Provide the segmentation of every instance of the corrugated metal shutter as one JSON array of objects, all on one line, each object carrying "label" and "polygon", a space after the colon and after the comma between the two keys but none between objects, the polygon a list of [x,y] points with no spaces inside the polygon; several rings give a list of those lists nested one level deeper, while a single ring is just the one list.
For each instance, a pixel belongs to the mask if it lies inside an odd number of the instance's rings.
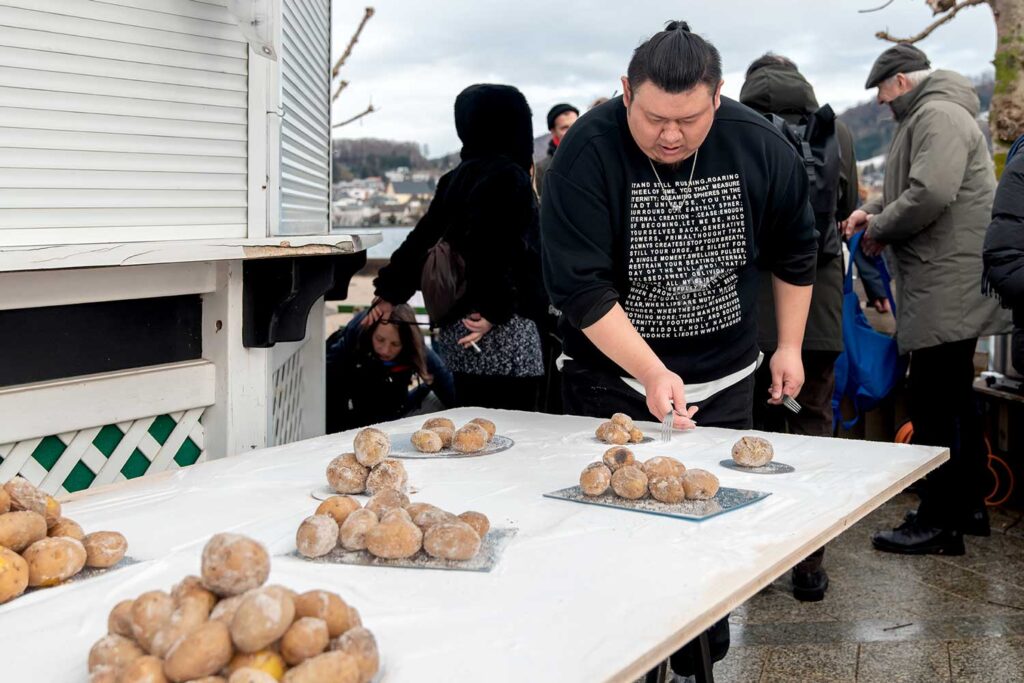
[{"label": "corrugated metal shutter", "polygon": [[330,0],[282,0],[281,100],[283,111],[281,126],[280,185],[280,223],[275,229],[278,234],[326,234],[328,229],[330,169],[329,95],[330,25]]},{"label": "corrugated metal shutter", "polygon": [[201,238],[244,237],[247,233],[247,44],[221,0],[0,0],[0,245],[59,244]]}]

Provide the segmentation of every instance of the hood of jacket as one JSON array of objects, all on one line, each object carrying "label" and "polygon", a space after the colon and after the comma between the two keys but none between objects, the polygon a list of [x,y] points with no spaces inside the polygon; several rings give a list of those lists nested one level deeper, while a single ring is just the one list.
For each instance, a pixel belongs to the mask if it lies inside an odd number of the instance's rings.
[{"label": "hood of jacket", "polygon": [[958,73],[947,70],[936,70],[914,89],[894,99],[890,104],[897,121],[904,119],[926,103],[933,101],[947,101],[962,106],[974,119],[980,114],[980,100],[974,86],[970,80]]},{"label": "hood of jacket", "polygon": [[787,116],[799,117],[816,111],[819,107],[813,88],[800,72],[791,67],[773,64],[759,68],[748,77],[742,86],[739,99],[741,103],[763,114],[773,113],[786,118]]},{"label": "hood of jacket", "polygon": [[500,156],[507,156],[528,172],[533,162],[532,114],[526,99],[519,90],[512,86],[493,84],[476,84],[466,88],[456,98],[454,108],[456,129],[463,146],[460,153],[463,160]]}]

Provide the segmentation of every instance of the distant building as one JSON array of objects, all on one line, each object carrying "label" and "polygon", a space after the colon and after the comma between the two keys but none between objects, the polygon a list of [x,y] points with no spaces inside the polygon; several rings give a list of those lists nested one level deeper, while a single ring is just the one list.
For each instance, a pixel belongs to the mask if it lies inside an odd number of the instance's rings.
[{"label": "distant building", "polygon": [[426,181],[389,181],[385,190],[385,194],[395,203],[400,204],[405,204],[414,199],[425,200],[429,200],[433,194],[434,188],[430,182]]}]

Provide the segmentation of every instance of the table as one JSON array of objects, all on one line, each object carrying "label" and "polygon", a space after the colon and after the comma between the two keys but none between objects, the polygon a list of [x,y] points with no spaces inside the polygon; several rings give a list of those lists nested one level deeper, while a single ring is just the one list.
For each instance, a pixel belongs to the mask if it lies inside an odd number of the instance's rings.
[{"label": "table", "polygon": [[[723,485],[773,492],[767,499],[700,523],[543,498],[543,493],[574,484],[583,465],[600,457],[606,446],[593,441],[596,419],[477,409],[457,409],[444,413],[460,424],[475,416],[486,416],[517,443],[511,450],[485,457],[404,461],[417,499],[457,512],[470,509],[486,512],[494,525],[520,529],[492,573],[321,565],[281,556],[292,551],[297,524],[317,507],[309,492],[325,483],[324,467],[334,455],[349,450],[354,431],[257,451],[115,486],[65,503],[65,514],[89,530],[115,529],[128,536],[129,555],[142,562],[96,578],[26,595],[0,607],[0,656],[6,679],[24,681],[85,681],[87,650],[106,630],[107,613],[116,602],[156,588],[166,590],[187,574],[198,574],[200,550],[211,534],[229,530],[262,540],[274,557],[269,581],[301,591],[323,588],[336,591],[361,611],[365,624],[377,637],[382,654],[381,681],[633,681],[812,552],[949,457],[946,449],[772,434],[778,459],[797,468],[794,474],[769,476],[738,472],[718,466],[741,432],[707,427],[674,435],[670,444],[650,443],[635,447],[639,459],[666,454],[717,473]],[[410,418],[382,426],[391,433],[413,431],[424,418]],[[655,423],[644,423],[645,432],[657,434]]]}]

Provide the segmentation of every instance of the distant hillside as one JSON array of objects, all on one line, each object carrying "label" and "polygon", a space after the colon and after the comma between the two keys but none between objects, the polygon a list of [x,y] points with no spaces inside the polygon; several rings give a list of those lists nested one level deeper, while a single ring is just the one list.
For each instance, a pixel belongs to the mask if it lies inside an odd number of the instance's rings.
[{"label": "distant hillside", "polygon": [[[839,114],[839,118],[850,128],[855,141],[856,155],[858,159],[868,159],[886,153],[895,129],[895,123],[888,107],[870,101],[850,108]],[[983,112],[988,110],[992,98],[994,83],[992,77],[988,76],[975,80]]]},{"label": "distant hillside", "polygon": [[435,168],[432,162],[425,158],[418,143],[368,138],[361,139],[334,139],[333,144],[334,177],[339,180],[377,176],[382,176],[384,172],[399,167],[407,167],[413,170],[421,170]]}]

